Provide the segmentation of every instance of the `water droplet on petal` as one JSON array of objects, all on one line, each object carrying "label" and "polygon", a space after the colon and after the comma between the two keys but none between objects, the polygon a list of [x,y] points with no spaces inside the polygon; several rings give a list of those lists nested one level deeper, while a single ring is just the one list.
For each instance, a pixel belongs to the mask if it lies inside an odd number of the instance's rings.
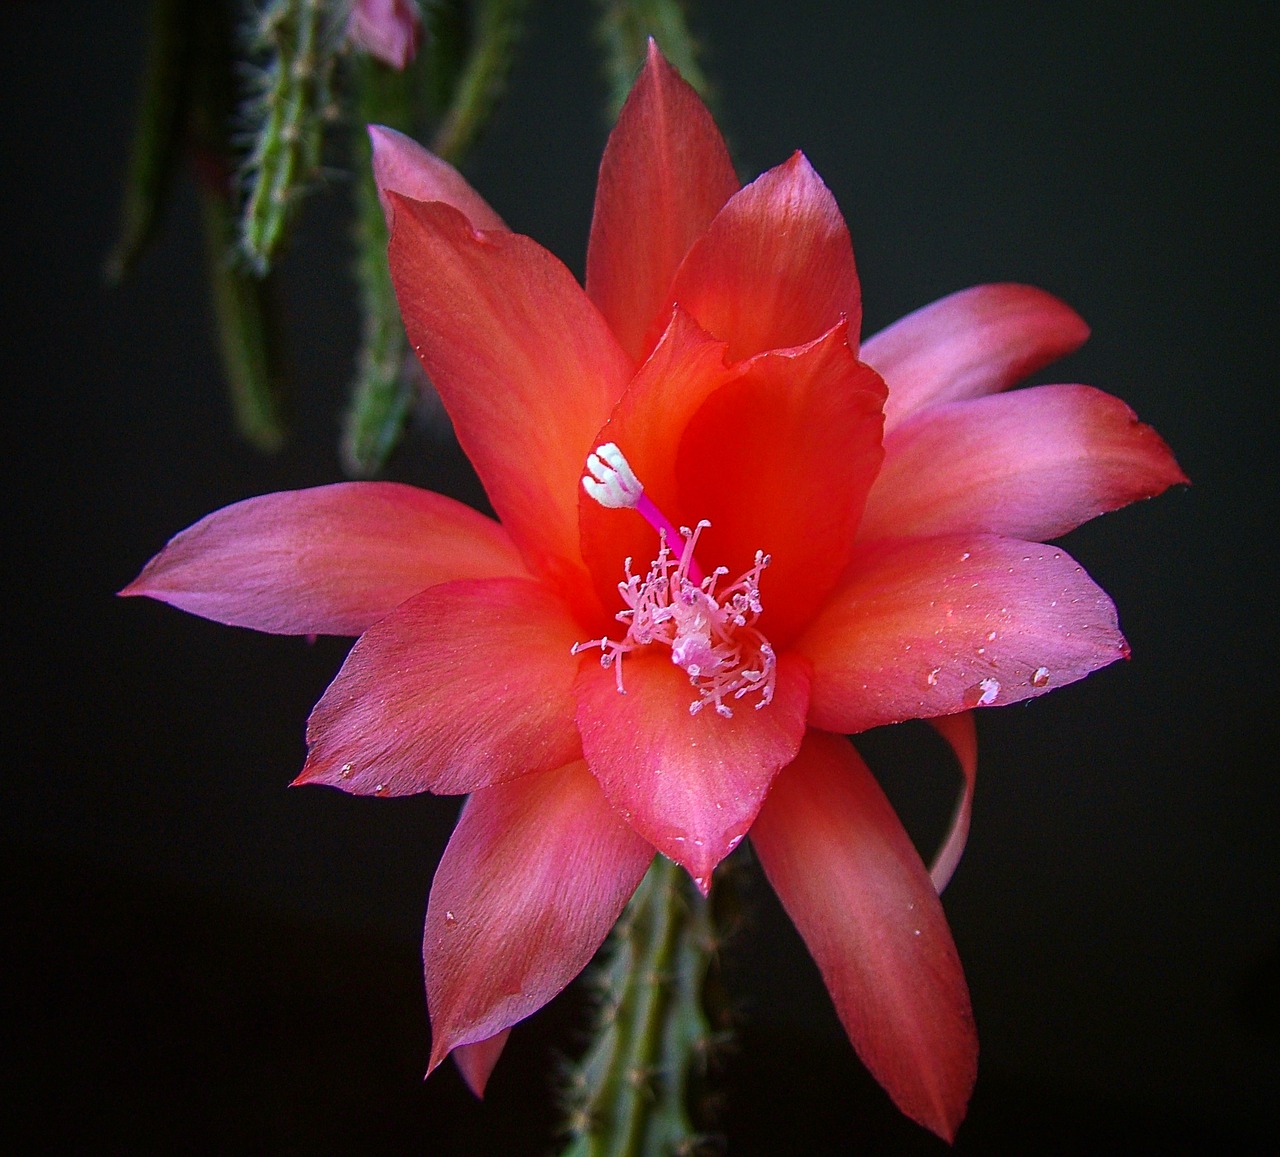
[{"label": "water droplet on petal", "polygon": [[456,922],[456,917],[453,911],[449,910],[445,914],[445,922],[448,924],[452,924]]},{"label": "water droplet on petal", "polygon": [[1041,666],[1035,670],[1031,678],[1032,685],[1038,688],[1046,686],[1050,680],[1050,673],[1048,668]]},{"label": "water droplet on petal", "polygon": [[339,777],[342,779],[348,779],[352,775],[353,769],[353,763],[346,763],[341,768],[339,772]]},{"label": "water droplet on petal", "polygon": [[964,695],[966,706],[973,707],[987,706],[993,704],[1000,692],[1000,684],[996,679],[988,678],[982,680],[975,686],[968,689]]},{"label": "water droplet on petal", "polygon": [[940,667],[936,667],[929,671],[926,677],[926,682],[929,687],[933,687],[937,685],[938,679],[941,669]]},{"label": "water droplet on petal", "polygon": [[373,790],[373,794],[378,795],[384,793],[387,789],[388,785],[385,783],[378,783]]}]

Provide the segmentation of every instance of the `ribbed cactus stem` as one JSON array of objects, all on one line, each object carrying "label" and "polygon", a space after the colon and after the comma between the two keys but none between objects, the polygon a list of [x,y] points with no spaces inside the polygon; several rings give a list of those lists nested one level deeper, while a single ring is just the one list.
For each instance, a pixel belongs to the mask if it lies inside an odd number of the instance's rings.
[{"label": "ribbed cactus stem", "polygon": [[261,91],[245,111],[252,143],[243,171],[246,192],[241,225],[240,251],[249,267],[260,276],[268,271],[284,239],[299,198],[308,183],[314,180],[320,171],[325,123],[332,117],[331,78],[340,40],[334,6],[326,0],[271,0],[257,20],[251,37],[252,47],[267,56],[260,78]]},{"label": "ribbed cactus stem", "polygon": [[694,1153],[702,1140],[690,1106],[716,1036],[703,1007],[705,981],[716,943],[709,904],[696,891],[682,869],[658,855],[615,930],[593,977],[596,994],[594,1036],[586,1054],[568,1075],[566,1101],[570,1139],[563,1157],[681,1157]]}]

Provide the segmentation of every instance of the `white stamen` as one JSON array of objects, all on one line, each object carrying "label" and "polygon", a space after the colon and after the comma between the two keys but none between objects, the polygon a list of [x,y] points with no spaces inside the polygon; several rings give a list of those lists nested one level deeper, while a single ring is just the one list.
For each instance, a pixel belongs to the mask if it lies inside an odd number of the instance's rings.
[{"label": "white stamen", "polygon": [[604,443],[587,457],[588,476],[582,478],[583,488],[592,499],[608,508],[635,508],[643,494],[643,487],[618,446],[613,443]]}]

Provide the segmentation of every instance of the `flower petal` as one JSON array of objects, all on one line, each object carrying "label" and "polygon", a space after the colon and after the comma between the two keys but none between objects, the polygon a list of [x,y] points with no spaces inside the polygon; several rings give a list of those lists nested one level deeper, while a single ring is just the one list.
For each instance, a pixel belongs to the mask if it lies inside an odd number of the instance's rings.
[{"label": "flower petal", "polygon": [[346,30],[347,39],[393,68],[403,71],[415,57],[423,36],[421,15],[414,0],[356,0],[351,7]]},{"label": "flower petal", "polygon": [[[678,307],[656,348],[629,385],[609,421],[597,436],[597,443],[616,442],[643,485],[646,496],[678,526],[695,524],[703,514],[684,508],[676,473],[676,449],[682,432],[708,396],[739,374],[724,367],[724,344],[709,337]],[[627,557],[633,558],[640,572],[658,554],[658,535],[635,510],[604,509],[579,487],[579,515],[582,551],[592,575],[601,605],[610,611],[622,608],[617,589]]]},{"label": "flower petal", "polygon": [[647,61],[621,112],[602,159],[587,257],[586,291],[606,318],[622,346],[638,365],[647,356],[670,316],[670,281],[685,254],[739,185],[724,141],[702,101],[650,41]]},{"label": "flower petal", "polygon": [[475,229],[506,230],[506,226],[498,215],[455,168],[403,133],[388,127],[372,124],[367,127],[372,147],[372,164],[375,181],[389,228],[393,221],[388,193],[395,192],[418,201],[447,203],[463,213]]},{"label": "flower petal", "polygon": [[861,1059],[905,1114],[950,1141],[963,1118],[976,1076],[977,1043],[967,988],[942,908],[926,871],[893,810],[859,756],[844,738],[811,731],[796,761],[779,776],[751,831],[752,842],[768,879],[818,965],[842,1023]]},{"label": "flower petal", "polygon": [[783,649],[823,603],[846,566],[866,497],[880,466],[884,384],[875,372],[857,360],[846,344],[847,327],[842,321],[816,342],[798,349],[768,352],[750,360],[743,376],[713,393],[692,418],[679,443],[677,467],[683,511],[711,522],[698,549],[705,566],[728,566],[729,582],[752,567],[756,550],[763,550],[772,560],[761,581],[764,615],[759,626],[776,648]]},{"label": "flower petal", "polygon": [[531,1014],[560,992],[587,964],[622,911],[652,861],[653,849],[613,812],[583,762],[579,762],[474,793],[466,805],[436,873],[427,912],[423,951],[433,1042],[429,1073],[456,1047],[486,1041]]},{"label": "flower petal", "polygon": [[735,848],[749,828],[776,773],[793,758],[803,736],[808,683],[806,666],[789,655],[780,658],[773,701],[758,711],[745,699],[727,720],[709,709],[691,715],[690,703],[698,697],[684,671],[669,661],[669,652],[655,645],[647,653],[631,652],[621,660],[625,694],[617,691],[614,671],[605,671],[592,656],[584,657],[575,688],[578,705],[577,719],[585,758],[612,805],[651,845],[688,870],[704,894],[709,888],[712,869]]},{"label": "flower petal", "polygon": [[1074,681],[1128,654],[1110,599],[1067,554],[1051,547],[990,536],[954,536],[915,540],[884,540],[856,549],[845,582],[795,646],[814,665],[809,723],[826,730],[850,735],[884,723],[952,714],[976,706],[1001,705],[1025,699]]},{"label": "flower petal", "polygon": [[886,408],[886,432],[918,410],[930,405],[999,392],[1081,346],[1088,336],[1088,325],[1064,303],[1040,289],[1016,284],[991,284],[965,289],[915,311],[863,342],[860,356],[879,371],[888,384],[890,393]]},{"label": "flower petal", "polygon": [[526,578],[452,582],[428,589],[380,621],[360,638],[307,721],[308,759],[295,784],[321,783],[355,793],[396,796],[429,791],[440,794],[463,793],[529,773],[553,769],[580,756],[571,690],[578,666],[570,651],[579,631],[562,604],[541,585]]},{"label": "flower petal", "polygon": [[177,535],[120,594],[151,597],[218,622],[281,634],[357,635],[408,598],[429,586],[456,579],[526,574],[514,545],[500,525],[448,497],[396,483],[358,482],[261,495],[218,510]]},{"label": "flower petal", "polygon": [[585,583],[578,543],[577,499],[580,475],[596,436],[631,375],[632,365],[570,273],[556,258],[525,236],[500,232],[476,233],[459,212],[443,204],[411,201],[391,193],[396,209],[389,259],[408,335],[447,408],[462,446],[480,476],[496,512],[533,570],[574,596]]},{"label": "flower petal", "polygon": [[1119,399],[1083,385],[1050,385],[929,407],[899,425],[885,443],[885,464],[872,490],[859,536],[863,538],[921,536],[975,531],[1039,541],[1057,537],[1097,515],[1160,492],[1186,479],[1165,443]]},{"label": "flower petal", "polygon": [[930,868],[930,875],[936,890],[940,895],[950,881],[962,855],[969,834],[973,796],[976,782],[977,746],[976,728],[972,710],[953,715],[939,716],[929,721],[951,748],[959,764],[963,779],[963,786],[946,836]]},{"label": "flower petal", "polygon": [[677,302],[714,336],[728,343],[731,362],[765,350],[807,344],[845,318],[856,339],[861,323],[860,291],[849,233],[835,199],[804,156],[800,153],[764,174],[732,196],[678,268],[668,300]]},{"label": "flower petal", "polygon": [[492,1037],[472,1044],[461,1045],[454,1049],[452,1055],[466,1083],[477,1098],[482,1098],[489,1078],[506,1044],[511,1029],[505,1029]]}]

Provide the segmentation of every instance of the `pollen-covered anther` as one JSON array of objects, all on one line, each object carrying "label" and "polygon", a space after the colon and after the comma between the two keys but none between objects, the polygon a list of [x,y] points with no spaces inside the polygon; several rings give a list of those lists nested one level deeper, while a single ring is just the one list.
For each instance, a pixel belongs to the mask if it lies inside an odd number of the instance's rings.
[{"label": "pollen-covered anther", "polygon": [[604,638],[574,645],[573,653],[599,646],[602,668],[614,667],[617,689],[624,694],[622,655],[652,644],[669,646],[671,661],[685,671],[699,696],[690,703],[690,714],[697,714],[710,704],[722,718],[734,715],[730,703],[752,693],[758,697],[754,705],[759,710],[772,700],[776,679],[776,655],[769,642],[753,625],[763,610],[759,589],[760,576],[771,558],[757,551],[753,567],[731,585],[716,590],[729,571],[720,566],[704,579],[696,575],[694,555],[699,536],[711,524],[703,519],[693,530],[683,526],[679,532],[684,541],[679,560],[674,559],[664,530],[660,532],[660,550],[644,578],[632,573],[630,558],[625,563],[626,579],[618,588],[626,607],[615,616],[628,630],[621,642]]}]

